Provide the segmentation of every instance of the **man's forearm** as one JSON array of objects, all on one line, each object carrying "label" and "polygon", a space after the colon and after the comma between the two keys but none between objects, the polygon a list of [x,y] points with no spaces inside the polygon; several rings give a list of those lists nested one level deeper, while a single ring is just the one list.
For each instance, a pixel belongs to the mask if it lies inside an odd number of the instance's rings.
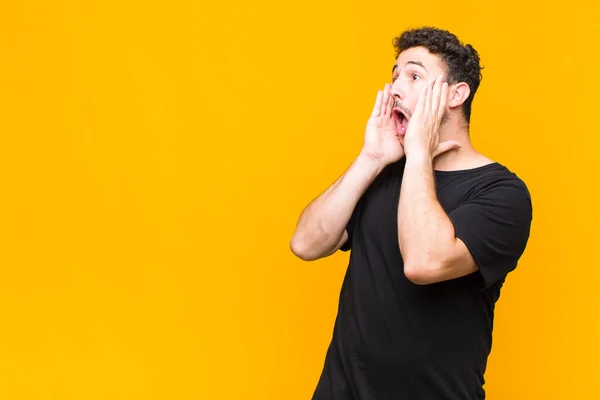
[{"label": "man's forearm", "polygon": [[439,267],[438,264],[447,250],[452,246],[455,240],[453,225],[441,206],[436,195],[434,172],[431,159],[407,159],[403,177],[398,212],[398,240],[404,263],[405,274],[415,276],[426,276],[429,271]]},{"label": "man's forearm", "polygon": [[359,155],[343,175],[321,195],[307,206],[299,219],[297,227],[291,242],[291,246],[295,253],[303,256],[303,258],[314,259],[321,257],[333,250],[340,240],[354,209],[360,198],[383,168],[380,162],[367,156]]}]

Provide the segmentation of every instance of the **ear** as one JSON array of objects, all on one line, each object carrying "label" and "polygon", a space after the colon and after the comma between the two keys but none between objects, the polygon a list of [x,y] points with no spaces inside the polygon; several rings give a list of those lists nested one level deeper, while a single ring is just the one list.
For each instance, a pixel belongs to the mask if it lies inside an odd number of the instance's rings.
[{"label": "ear", "polygon": [[459,82],[451,86],[448,100],[448,107],[453,108],[460,107],[468,98],[470,94],[470,89],[467,83],[463,82]]}]

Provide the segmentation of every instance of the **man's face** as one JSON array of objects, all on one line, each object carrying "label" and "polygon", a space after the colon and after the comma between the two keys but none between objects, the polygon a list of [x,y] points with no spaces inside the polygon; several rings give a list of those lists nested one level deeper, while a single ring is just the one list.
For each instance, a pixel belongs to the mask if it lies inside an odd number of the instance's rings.
[{"label": "man's face", "polygon": [[399,55],[393,68],[392,75],[392,86],[391,93],[395,100],[394,107],[394,117],[396,121],[397,131],[402,140],[407,127],[408,121],[415,109],[421,89],[428,81],[446,73],[445,65],[439,57],[430,53],[425,47],[414,47],[405,50]]}]

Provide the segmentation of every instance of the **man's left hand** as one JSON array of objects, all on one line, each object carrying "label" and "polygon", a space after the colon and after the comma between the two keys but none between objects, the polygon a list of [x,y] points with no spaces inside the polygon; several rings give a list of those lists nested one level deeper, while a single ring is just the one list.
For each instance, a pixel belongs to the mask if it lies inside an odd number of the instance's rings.
[{"label": "man's left hand", "polygon": [[439,129],[447,112],[448,94],[448,84],[444,81],[443,76],[439,77],[426,83],[420,93],[417,105],[408,125],[404,140],[404,148],[407,159],[415,157],[426,159],[431,161],[440,154],[450,150],[456,149],[461,146],[459,142],[453,140],[442,142],[439,141]]}]

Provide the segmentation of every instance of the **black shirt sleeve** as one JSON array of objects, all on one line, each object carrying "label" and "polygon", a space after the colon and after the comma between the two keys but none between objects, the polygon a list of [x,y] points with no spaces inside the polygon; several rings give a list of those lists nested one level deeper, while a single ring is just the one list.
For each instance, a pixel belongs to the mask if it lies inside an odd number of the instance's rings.
[{"label": "black shirt sleeve", "polygon": [[486,289],[502,279],[510,272],[516,268],[519,259],[524,251],[529,237],[532,218],[532,205],[530,195],[525,185],[510,182],[508,183],[495,185],[470,199],[451,212],[449,216],[455,228],[455,235],[465,243],[479,268],[479,273],[483,280],[483,288]]}]

